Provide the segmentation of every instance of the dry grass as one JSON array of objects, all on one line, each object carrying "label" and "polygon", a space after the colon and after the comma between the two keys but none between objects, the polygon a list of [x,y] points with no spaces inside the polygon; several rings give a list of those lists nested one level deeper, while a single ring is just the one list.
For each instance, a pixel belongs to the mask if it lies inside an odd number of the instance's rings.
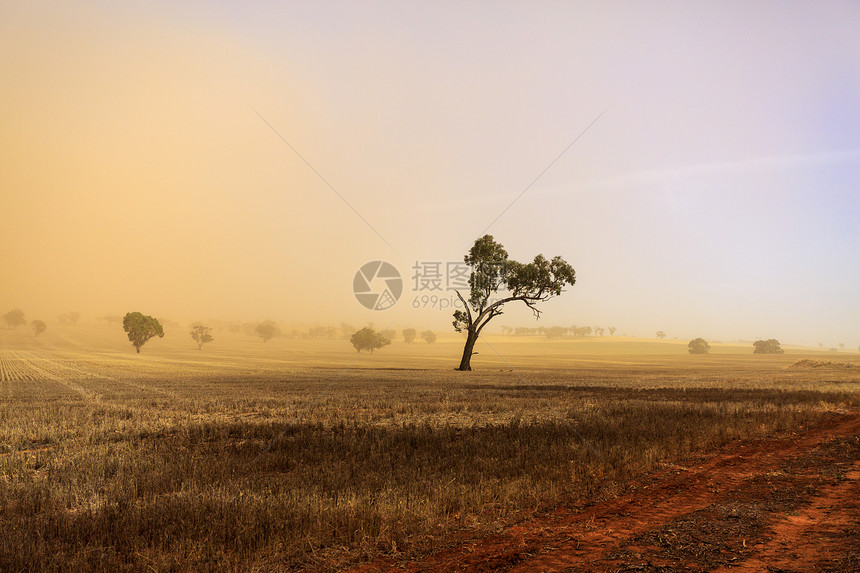
[{"label": "dry grass", "polygon": [[460,373],[441,366],[446,346],[403,348],[347,366],[356,356],[335,346],[339,341],[304,342],[297,348],[235,340],[236,349],[221,348],[208,353],[169,345],[145,347],[140,357],[121,346],[103,346],[65,333],[66,339],[3,342],[0,361],[0,570],[288,570],[308,567],[333,568],[384,553],[414,553],[432,549],[440,535],[463,527],[485,532],[560,504],[582,504],[623,491],[635,478],[662,461],[680,462],[737,439],[793,431],[860,405],[857,371],[786,369],[795,359],[732,355],[694,358],[682,355],[565,355],[531,347],[550,367],[539,369],[510,366],[535,362],[528,353],[505,354],[504,367]]},{"label": "dry grass", "polygon": [[791,365],[792,368],[820,368],[837,369],[856,368],[859,366],[849,362],[838,362],[810,359],[803,359],[796,362]]}]

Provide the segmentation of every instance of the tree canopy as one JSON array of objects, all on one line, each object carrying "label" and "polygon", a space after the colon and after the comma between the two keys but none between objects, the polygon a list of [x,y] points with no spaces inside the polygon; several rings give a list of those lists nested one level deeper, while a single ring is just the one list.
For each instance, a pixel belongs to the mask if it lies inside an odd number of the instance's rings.
[{"label": "tree canopy", "polygon": [[437,339],[437,335],[431,330],[426,330],[421,333],[421,337],[426,343],[431,344],[435,343]]},{"label": "tree canopy", "polygon": [[212,329],[201,324],[194,324],[189,334],[198,346],[198,350],[201,350],[203,345],[214,340],[214,338],[211,333]]},{"label": "tree canopy", "polygon": [[417,335],[416,329],[412,328],[407,328],[402,331],[404,342],[408,343],[412,343],[415,339]]},{"label": "tree canopy", "polygon": [[364,350],[368,351],[372,354],[374,350],[378,349],[391,344],[391,340],[380,333],[378,333],[372,328],[366,327],[359,330],[352,335],[350,341],[358,353]]},{"label": "tree canopy", "polygon": [[46,331],[47,327],[46,323],[41,320],[34,320],[30,323],[34,331],[35,336],[38,336]]},{"label": "tree canopy", "polygon": [[708,354],[710,349],[709,343],[702,338],[697,338],[688,342],[688,352],[691,354]]},{"label": "tree canopy", "polygon": [[784,353],[784,351],[780,346],[780,342],[775,339],[770,339],[766,340],[758,340],[753,343],[754,348],[753,353],[758,354],[777,354]]},{"label": "tree canopy", "polygon": [[254,332],[265,342],[277,335],[281,333],[280,329],[274,321],[267,320],[260,323],[254,328]]},{"label": "tree canopy", "polygon": [[27,323],[23,312],[19,309],[15,309],[6,313],[3,317],[6,323],[11,327],[16,328],[23,325]]},{"label": "tree canopy", "polygon": [[146,316],[139,312],[131,312],[126,314],[123,320],[123,327],[128,336],[129,341],[132,343],[138,354],[141,348],[150,338],[157,336],[162,338],[164,335],[163,329],[158,320],[150,316]]},{"label": "tree canopy", "polygon": [[[485,325],[496,316],[500,315],[505,304],[518,301],[523,303],[539,318],[541,312],[536,305],[562,293],[565,285],[575,285],[575,270],[559,256],[549,260],[539,253],[531,263],[521,263],[508,258],[508,253],[490,234],[477,239],[463,260],[471,269],[469,284],[470,289],[468,301],[459,291],[455,291],[465,309],[455,311],[453,325],[457,332],[466,332],[467,337],[459,370],[471,370],[470,362],[475,343]],[[493,298],[502,289],[505,294],[499,298]]]}]

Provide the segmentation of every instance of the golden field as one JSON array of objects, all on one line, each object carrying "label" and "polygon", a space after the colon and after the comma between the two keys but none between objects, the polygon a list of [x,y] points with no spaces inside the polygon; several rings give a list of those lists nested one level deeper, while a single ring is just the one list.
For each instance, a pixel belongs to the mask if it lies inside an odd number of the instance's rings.
[{"label": "golden field", "polygon": [[[685,341],[657,341],[610,338],[560,339],[488,336],[479,341],[472,372],[454,372],[463,345],[459,337],[443,336],[436,344],[397,342],[371,355],[356,353],[347,340],[261,339],[216,330],[215,341],[198,350],[184,327],[168,328],[164,339],[151,339],[137,355],[118,325],[53,326],[39,338],[27,330],[0,330],[0,570],[334,570],[382,555],[417,555],[434,550],[441,536],[460,530],[488,532],[564,504],[576,507],[619,494],[646,472],[662,464],[683,462],[738,439],[786,434],[860,407],[860,356],[787,349],[785,355],[753,356],[751,345],[714,345],[709,356],[689,356]],[[839,360],[856,368],[795,367],[802,360]]]}]

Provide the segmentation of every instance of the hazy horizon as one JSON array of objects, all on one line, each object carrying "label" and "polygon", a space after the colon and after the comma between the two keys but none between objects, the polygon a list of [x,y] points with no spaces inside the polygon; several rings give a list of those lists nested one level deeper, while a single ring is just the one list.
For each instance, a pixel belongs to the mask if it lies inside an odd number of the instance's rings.
[{"label": "hazy horizon", "polygon": [[[1,7],[0,164],[0,314],[20,307],[28,318],[53,322],[58,314],[77,310],[87,318],[136,311],[177,320],[215,319],[333,325],[419,326],[449,332],[452,309],[422,309],[422,295],[456,300],[452,291],[415,290],[414,263],[458,263],[477,237],[491,233],[517,261],[560,254],[577,270],[577,285],[546,305],[539,323],[526,308],[511,307],[488,326],[615,325],[618,334],[723,340],[777,338],[787,344],[860,346],[860,40],[860,5],[850,2],[533,4],[257,3],[251,6],[181,1],[109,6],[89,2],[60,6],[10,2]],[[365,310],[352,294],[356,270],[375,259],[391,262],[403,277],[403,296],[389,311]]]}]

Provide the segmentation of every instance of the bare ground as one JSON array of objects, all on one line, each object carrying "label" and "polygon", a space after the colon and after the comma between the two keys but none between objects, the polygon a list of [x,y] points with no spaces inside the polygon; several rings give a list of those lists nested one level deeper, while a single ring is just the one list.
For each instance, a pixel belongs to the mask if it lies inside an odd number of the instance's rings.
[{"label": "bare ground", "polygon": [[734,444],[688,467],[670,466],[647,477],[620,497],[583,508],[563,508],[483,538],[469,539],[468,532],[436,544],[436,552],[415,560],[380,559],[355,570],[364,573],[391,571],[435,572],[532,571],[768,571],[860,571],[860,412],[839,416],[818,427],[790,436]]}]

